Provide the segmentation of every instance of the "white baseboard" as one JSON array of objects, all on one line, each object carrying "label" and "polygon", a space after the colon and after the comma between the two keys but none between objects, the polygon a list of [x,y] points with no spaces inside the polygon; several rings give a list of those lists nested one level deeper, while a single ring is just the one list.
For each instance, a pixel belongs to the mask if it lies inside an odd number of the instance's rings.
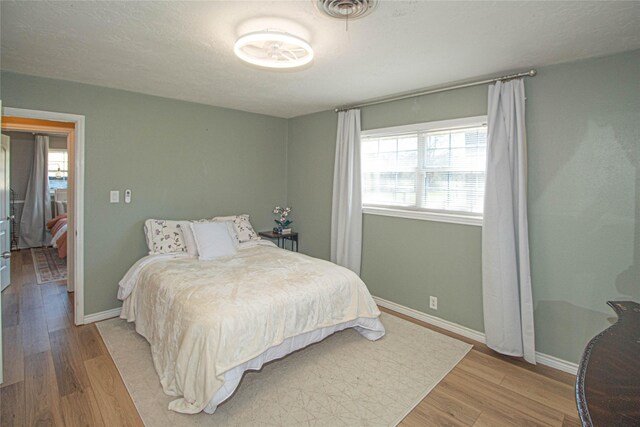
[{"label": "white baseboard", "polygon": [[410,308],[381,298],[373,296],[374,301],[379,305],[397,312],[422,321],[473,340],[477,341],[481,343],[485,343],[485,335],[482,333],[458,324],[430,315]]},{"label": "white baseboard", "polygon": [[84,316],[84,324],[88,324],[120,316],[121,311],[121,307],[113,309],[104,311]]},{"label": "white baseboard", "polygon": [[575,363],[564,360],[544,353],[536,352],[536,361],[541,364],[560,370],[573,375],[577,375],[579,365]]},{"label": "white baseboard", "polygon": [[[484,344],[486,343],[485,334],[458,324],[413,309],[375,296],[373,296],[374,301],[381,306],[416,319],[422,321]],[[541,364],[566,372],[575,376],[578,369],[578,364],[566,361],[553,356],[538,352],[536,352],[536,361]]]}]

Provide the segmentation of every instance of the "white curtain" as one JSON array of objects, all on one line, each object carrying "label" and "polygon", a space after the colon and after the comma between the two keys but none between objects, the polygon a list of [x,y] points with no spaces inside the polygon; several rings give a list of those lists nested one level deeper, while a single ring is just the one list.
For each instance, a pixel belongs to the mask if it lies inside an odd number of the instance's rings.
[{"label": "white curtain", "polygon": [[36,247],[46,245],[51,238],[46,231],[46,222],[51,219],[51,203],[48,180],[48,167],[47,162],[48,158],[49,136],[36,135],[35,140],[35,148],[31,172],[28,183],[22,215],[20,223],[20,247]]},{"label": "white curtain", "polygon": [[360,136],[361,131],[360,116],[360,109],[338,112],[338,122],[334,173],[331,232],[331,261],[354,271],[356,274],[360,274],[362,238],[362,218]]},{"label": "white curtain", "polygon": [[483,299],[486,342],[488,346],[498,352],[513,356],[523,356],[526,361],[535,364],[535,344],[533,310],[529,256],[527,209],[527,159],[525,117],[525,92],[522,78],[505,82],[499,82],[489,87],[488,113],[487,167],[482,240]]}]

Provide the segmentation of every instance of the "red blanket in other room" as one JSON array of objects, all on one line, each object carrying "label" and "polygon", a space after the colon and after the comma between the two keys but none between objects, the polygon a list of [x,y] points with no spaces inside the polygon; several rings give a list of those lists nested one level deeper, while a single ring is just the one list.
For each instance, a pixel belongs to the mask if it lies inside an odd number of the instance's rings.
[{"label": "red blanket in other room", "polygon": [[[47,222],[47,227],[51,232],[52,236],[55,236],[59,230],[67,224],[67,214],[66,213],[59,215]],[[56,244],[58,252],[58,256],[63,259],[67,257],[67,230],[62,235],[57,238]]]}]

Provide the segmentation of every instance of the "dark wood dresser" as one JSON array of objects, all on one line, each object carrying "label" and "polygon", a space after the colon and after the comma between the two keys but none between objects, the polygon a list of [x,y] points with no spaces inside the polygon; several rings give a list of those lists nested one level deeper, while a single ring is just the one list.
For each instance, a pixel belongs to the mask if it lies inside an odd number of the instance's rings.
[{"label": "dark wood dresser", "polygon": [[612,307],[618,316],[616,323],[595,337],[588,343],[581,360],[576,381],[576,398],[579,413],[583,426],[640,426],[640,304],[629,301],[611,301],[607,303]]}]

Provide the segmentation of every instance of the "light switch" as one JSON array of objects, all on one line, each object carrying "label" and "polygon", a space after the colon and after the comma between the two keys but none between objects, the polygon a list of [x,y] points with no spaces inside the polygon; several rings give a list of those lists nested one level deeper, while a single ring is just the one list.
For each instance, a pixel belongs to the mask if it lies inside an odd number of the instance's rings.
[{"label": "light switch", "polygon": [[120,192],[117,190],[111,190],[110,193],[110,203],[119,203],[119,198]]}]

